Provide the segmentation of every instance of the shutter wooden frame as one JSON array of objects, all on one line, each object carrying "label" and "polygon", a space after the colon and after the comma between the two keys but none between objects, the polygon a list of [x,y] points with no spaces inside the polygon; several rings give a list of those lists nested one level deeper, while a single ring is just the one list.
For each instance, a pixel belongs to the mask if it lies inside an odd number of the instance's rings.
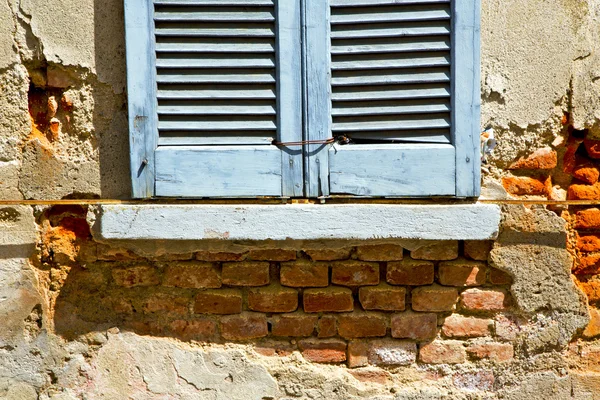
[{"label": "shutter wooden frame", "polygon": [[[331,20],[323,21],[323,15],[330,16],[332,4],[342,7],[417,5],[422,4],[449,4],[451,21],[450,40],[451,95],[450,128],[451,144],[437,143],[403,143],[334,145],[331,149],[323,148],[308,152],[306,164],[310,167],[318,163],[318,187],[313,179],[308,193],[377,197],[478,197],[480,188],[480,164],[479,147],[480,113],[480,43],[480,0],[388,0],[325,0],[316,4],[310,1],[306,12],[308,31],[317,31],[314,27],[317,21],[310,19],[311,15],[320,13],[325,37],[331,37]],[[319,36],[307,34],[307,54],[324,55],[330,66],[320,68],[332,71],[332,52]],[[333,98],[332,83],[324,85],[319,81],[307,89],[308,103],[311,95],[323,102],[326,98],[331,106]],[[319,134],[324,138],[331,136],[333,127],[330,116],[326,117],[322,112],[315,117],[308,116],[308,120],[318,119],[326,134],[316,128],[307,128],[311,139]],[[323,161],[328,163],[328,172],[322,172]],[[329,178],[324,185],[323,175]]]},{"label": "shutter wooden frame", "polygon": [[302,140],[302,107],[300,2],[265,0],[240,1],[235,0],[125,0],[128,88],[129,98],[131,165],[133,198],[164,197],[249,197],[271,196],[280,197],[299,197],[303,195],[303,171],[302,148],[275,146],[266,143],[262,145],[221,145],[208,143],[204,145],[159,145],[159,138],[156,42],[154,35],[154,3],[170,6],[175,5],[220,7],[224,6],[272,6],[275,14],[276,125],[276,139],[285,142],[294,142]]}]

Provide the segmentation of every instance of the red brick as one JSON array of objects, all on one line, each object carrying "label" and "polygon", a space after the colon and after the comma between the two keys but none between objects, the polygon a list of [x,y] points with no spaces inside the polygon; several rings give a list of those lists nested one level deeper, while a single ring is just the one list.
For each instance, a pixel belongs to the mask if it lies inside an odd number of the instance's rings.
[{"label": "red brick", "polygon": [[298,308],[298,291],[295,289],[282,287],[278,285],[270,285],[272,286],[250,289],[248,292],[248,307],[250,310],[270,313],[293,312]]},{"label": "red brick", "polygon": [[494,268],[490,268],[490,282],[495,285],[507,285],[512,284],[513,281],[511,276],[507,273],[501,270]]},{"label": "red brick", "polygon": [[194,320],[175,320],[170,322],[169,327],[170,332],[176,337],[184,341],[195,340],[206,340],[214,338],[216,334],[216,324],[214,321],[206,319],[198,319]]},{"label": "red brick", "polygon": [[455,314],[446,318],[442,327],[442,333],[446,336],[452,338],[470,338],[487,336],[490,332],[490,327],[493,323],[494,320],[470,317],[465,317]]},{"label": "red brick", "polygon": [[263,340],[253,346],[253,349],[259,354],[265,356],[271,357],[276,356],[285,357],[291,355],[296,348],[296,346],[292,344],[288,341],[278,340]]},{"label": "red brick", "polygon": [[473,260],[482,261],[487,261],[490,252],[493,245],[493,241],[464,241],[464,251],[465,257]]},{"label": "red brick", "polygon": [[503,177],[502,180],[502,184],[508,193],[515,195],[542,195],[546,194],[546,187],[545,183],[538,179],[527,177]]},{"label": "red brick", "polygon": [[217,252],[201,251],[197,252],[195,256],[197,260],[201,261],[210,262],[230,262],[241,261],[245,259],[246,253]]},{"label": "red brick", "polygon": [[284,314],[273,317],[272,322],[272,335],[276,336],[293,337],[303,337],[312,336],[316,324],[319,316],[312,315],[308,315],[301,313],[295,313],[293,314]]},{"label": "red brick", "polygon": [[378,314],[364,313],[360,313],[355,312],[355,313],[338,316],[338,332],[341,337],[349,339],[371,337],[382,337],[386,335],[387,327],[387,323],[386,318]]},{"label": "red brick", "polygon": [[363,367],[368,365],[368,355],[369,345],[364,341],[350,341],[348,347],[347,356],[348,360],[347,364],[349,368]]},{"label": "red brick", "polygon": [[349,258],[352,248],[343,248],[341,249],[308,249],[303,251],[314,261],[329,261],[344,260]]},{"label": "red brick", "polygon": [[266,262],[239,262],[237,263],[224,263],[222,269],[222,280],[223,284],[231,286],[261,286],[269,284],[269,272],[270,264]]},{"label": "red brick", "polygon": [[461,305],[464,309],[472,311],[502,311],[508,308],[511,302],[510,297],[506,291],[497,289],[495,290],[468,289],[461,294]]},{"label": "red brick", "polygon": [[437,333],[437,315],[432,313],[422,313],[407,312],[393,315],[391,319],[391,335],[395,338],[401,338],[422,341],[431,339],[435,337]]},{"label": "red brick", "polygon": [[577,242],[576,246],[579,251],[588,252],[595,252],[600,251],[600,235],[596,234],[588,234],[590,235],[580,236],[578,234]]},{"label": "red brick", "polygon": [[357,253],[358,259],[365,261],[395,261],[403,259],[403,249],[401,246],[394,244],[380,244],[378,245],[366,245],[357,247]]},{"label": "red brick", "polygon": [[521,158],[509,166],[509,169],[526,169],[530,170],[545,169],[554,169],[557,165],[557,152],[549,148],[541,148],[529,155]]},{"label": "red brick", "polygon": [[375,383],[377,384],[384,385],[390,382],[391,378],[390,373],[384,370],[380,369],[361,369],[359,370],[352,370],[348,371],[354,378],[361,382]]},{"label": "red brick", "polygon": [[158,274],[157,269],[150,266],[141,265],[136,267],[113,269],[112,272],[112,276],[116,284],[120,286],[126,287],[149,286],[159,285],[160,281],[160,278]]},{"label": "red brick", "polygon": [[389,366],[393,366],[410,365],[416,361],[417,348],[415,343],[407,341],[391,339],[370,340],[368,359],[370,363],[374,365]]},{"label": "red brick", "polygon": [[217,288],[221,287],[221,282],[220,269],[215,264],[199,262],[180,262],[176,263],[172,263],[166,268],[163,283],[164,286],[185,288]]},{"label": "red brick", "polygon": [[570,138],[567,143],[566,150],[563,156],[563,171],[569,174],[573,171],[577,162],[577,151],[580,147],[581,141],[576,139]]},{"label": "red brick", "polygon": [[587,184],[592,185],[598,182],[600,175],[600,171],[594,163],[588,162],[577,165],[574,169],[572,173],[573,177]]},{"label": "red brick", "polygon": [[592,185],[572,184],[568,189],[568,200],[600,200],[600,183]]},{"label": "red brick", "polygon": [[153,295],[146,299],[143,305],[143,311],[146,313],[153,313],[160,312],[171,313],[181,315],[185,315],[189,313],[189,306],[190,300],[186,297],[160,293]]},{"label": "red brick", "polygon": [[383,283],[379,285],[371,287],[363,287],[359,289],[359,299],[363,309],[368,310],[395,311],[403,311],[405,308],[406,288],[394,287]]},{"label": "red brick", "polygon": [[500,362],[507,361],[513,359],[514,355],[514,350],[512,344],[494,343],[484,343],[482,344],[474,344],[468,347],[467,351],[471,357],[478,359],[489,359],[496,362]]},{"label": "red brick", "polygon": [[266,316],[262,314],[246,312],[239,315],[226,316],[221,318],[221,333],[224,339],[231,340],[246,340],[264,337],[268,335],[268,328]]},{"label": "red brick", "polygon": [[282,285],[293,287],[327,287],[329,284],[329,264],[321,262],[312,262],[305,260],[298,260],[297,262],[293,262],[281,264],[280,273],[280,280]]},{"label": "red brick", "polygon": [[324,338],[327,337],[332,337],[337,335],[337,324],[336,317],[332,315],[324,315],[319,319],[317,327],[318,337]]},{"label": "red brick", "polygon": [[308,289],[304,291],[303,296],[304,312],[341,312],[352,311],[354,308],[354,302],[351,290],[346,288],[332,287],[317,289]]},{"label": "red brick", "polygon": [[431,285],[433,286],[421,287],[412,290],[411,296],[412,298],[412,309],[416,311],[427,311],[440,312],[453,310],[458,300],[458,293],[457,289],[453,288],[444,287],[436,285]]},{"label": "red brick", "polygon": [[411,258],[407,258],[399,262],[389,262],[387,265],[386,279],[388,283],[395,285],[406,285],[410,286],[429,285],[434,282],[434,265],[432,262],[421,260],[415,260]]},{"label": "red brick", "polygon": [[280,262],[291,261],[296,260],[296,250],[272,249],[256,249],[248,252],[247,258],[251,260],[264,261]]},{"label": "red brick", "polygon": [[592,339],[600,336],[600,312],[595,308],[591,307],[589,308],[590,316],[590,321],[585,329],[583,333],[583,337],[587,339]]},{"label": "red brick", "polygon": [[194,312],[198,314],[238,314],[242,312],[242,296],[240,291],[232,289],[221,289],[219,290],[209,290],[198,293],[195,300]]},{"label": "red brick", "polygon": [[377,263],[350,260],[348,261],[339,261],[332,264],[332,274],[331,279],[332,283],[347,286],[377,285],[379,282],[379,264]]},{"label": "red brick", "polygon": [[304,358],[310,362],[325,363],[340,363],[346,361],[346,350],[347,346],[345,341],[333,339],[307,339],[299,342],[299,347]]},{"label": "red brick", "polygon": [[585,139],[583,142],[584,145],[586,150],[589,157],[595,159],[600,159],[600,140]]},{"label": "red brick", "polygon": [[437,340],[420,346],[419,359],[422,362],[430,364],[458,364],[466,362],[466,351],[461,341],[445,341]]},{"label": "red brick", "polygon": [[153,320],[147,321],[127,320],[124,324],[124,328],[132,331],[139,335],[159,336],[163,336],[165,333],[165,326],[161,322]]},{"label": "red brick", "polygon": [[592,208],[576,212],[576,219],[575,228],[584,230],[591,229],[600,229],[600,209],[596,208]]},{"label": "red brick", "polygon": [[410,252],[413,259],[424,260],[438,260],[443,261],[456,259],[458,256],[458,241],[439,241],[419,248]]},{"label": "red brick", "polygon": [[442,285],[462,287],[469,286],[479,286],[484,284],[486,280],[486,264],[482,262],[462,259],[451,261],[439,263],[439,281]]}]

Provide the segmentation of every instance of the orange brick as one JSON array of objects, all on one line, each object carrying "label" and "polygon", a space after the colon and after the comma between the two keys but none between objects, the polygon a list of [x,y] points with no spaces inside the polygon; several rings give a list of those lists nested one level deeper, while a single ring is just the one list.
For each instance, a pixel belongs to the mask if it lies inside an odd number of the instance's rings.
[{"label": "orange brick", "polygon": [[473,260],[482,261],[486,261],[493,245],[493,241],[464,241],[464,251],[465,257]]},{"label": "orange brick", "polygon": [[502,183],[507,192],[513,195],[542,195],[546,194],[546,185],[541,180],[528,177],[502,177]]},{"label": "orange brick", "polygon": [[589,157],[595,159],[600,159],[600,140],[585,139],[583,142],[584,145],[586,150]]},{"label": "orange brick", "polygon": [[394,261],[403,259],[403,249],[401,246],[393,244],[380,244],[378,245],[366,245],[357,247],[357,253],[358,259],[365,261]]},{"label": "orange brick", "polygon": [[411,251],[411,256],[413,259],[424,260],[436,260],[443,261],[456,259],[458,256],[458,241],[440,241],[427,245],[415,250]]},{"label": "orange brick", "polygon": [[350,341],[348,347],[347,356],[348,360],[347,364],[349,368],[363,367],[368,365],[368,355],[369,345],[364,341]]},{"label": "orange brick", "polygon": [[113,279],[117,285],[125,287],[150,286],[158,285],[160,282],[160,278],[158,274],[157,269],[146,265],[141,265],[136,267],[112,269],[112,275]]},{"label": "orange brick", "polygon": [[577,151],[580,147],[581,141],[576,139],[570,138],[567,144],[565,152],[563,156],[563,171],[570,174],[574,169],[577,162]]},{"label": "orange brick", "polygon": [[185,315],[189,313],[189,304],[190,300],[186,297],[160,293],[157,293],[146,299],[143,305],[143,309],[145,313],[152,313],[161,312]]},{"label": "orange brick", "polygon": [[242,312],[242,296],[240,291],[232,289],[221,289],[219,290],[209,290],[198,293],[195,300],[194,312],[198,314],[238,314]]},{"label": "orange brick", "polygon": [[434,282],[434,265],[432,262],[421,260],[415,260],[411,258],[407,258],[400,262],[388,262],[386,278],[388,283],[395,285],[406,285],[410,286],[429,285]]},{"label": "orange brick", "polygon": [[433,313],[422,313],[407,312],[393,315],[391,319],[391,335],[395,338],[399,338],[410,339],[420,341],[432,339],[437,335],[437,315]]},{"label": "orange brick", "polygon": [[454,307],[458,300],[458,293],[457,289],[453,288],[444,287],[436,285],[431,285],[433,286],[421,287],[412,290],[412,309],[416,311],[431,311],[436,312],[451,311]]},{"label": "orange brick", "polygon": [[439,266],[439,280],[442,285],[462,287],[469,286],[479,286],[484,284],[486,280],[486,264],[481,262],[463,259],[459,259],[454,261],[442,262]]},{"label": "orange brick", "polygon": [[233,340],[246,340],[264,337],[268,335],[268,328],[266,316],[262,314],[245,312],[239,315],[226,316],[221,318],[221,333],[224,339]]},{"label": "orange brick", "polygon": [[519,159],[509,166],[509,169],[526,169],[530,170],[545,169],[554,169],[557,165],[557,152],[549,148],[543,148],[537,150],[531,154],[525,157]]},{"label": "orange brick", "polygon": [[195,340],[205,340],[214,338],[216,334],[216,324],[214,321],[206,319],[198,319],[194,320],[175,320],[170,322],[169,327],[170,332],[176,337],[184,341]]},{"label": "orange brick", "polygon": [[577,275],[597,275],[600,271],[600,254],[594,254],[588,255],[582,257],[578,259],[574,267],[573,273]]},{"label": "orange brick", "polygon": [[280,273],[280,280],[282,285],[293,287],[327,287],[329,284],[329,264],[321,262],[312,262],[305,260],[299,260],[295,262],[285,263],[281,264]]},{"label": "orange brick", "polygon": [[307,339],[299,342],[299,347],[304,358],[310,362],[325,363],[340,363],[346,361],[346,350],[347,346],[345,341],[333,339]]},{"label": "orange brick", "polygon": [[600,209],[596,208],[592,208],[576,212],[576,219],[575,228],[584,230],[591,229],[600,229]]},{"label": "orange brick", "polygon": [[201,261],[212,262],[229,262],[242,261],[245,257],[246,253],[217,252],[201,251],[197,252],[195,256],[197,260]]},{"label": "orange brick", "polygon": [[339,261],[332,264],[332,274],[331,279],[332,283],[345,286],[352,286],[375,285],[379,284],[379,264],[377,263],[350,260],[348,261]]},{"label": "orange brick", "polygon": [[292,314],[284,314],[273,317],[272,322],[272,333],[274,336],[293,337],[303,337],[312,336],[316,324],[319,316],[309,315],[301,313],[294,313]]},{"label": "orange brick", "polygon": [[383,283],[377,286],[367,287],[361,287],[359,290],[359,299],[363,309],[368,310],[395,311],[403,311],[405,307],[406,289],[390,286]]},{"label": "orange brick", "polygon": [[493,323],[493,320],[480,318],[466,317],[454,314],[446,318],[442,327],[442,333],[446,336],[452,338],[470,338],[487,336],[490,332],[490,327]]},{"label": "orange brick", "polygon": [[278,285],[270,285],[272,286],[250,289],[248,292],[248,307],[250,310],[270,313],[293,312],[298,308],[298,291],[295,289],[282,287]]},{"label": "orange brick", "polygon": [[336,317],[332,315],[324,315],[319,319],[317,327],[318,337],[323,338],[328,337],[332,337],[337,335],[337,324]]},{"label": "orange brick", "polygon": [[327,287],[329,288],[313,289],[306,289],[303,294],[304,312],[341,312],[352,311],[354,307],[354,301],[352,296],[352,292],[350,289],[337,287]]},{"label": "orange brick", "polygon": [[177,263],[172,263],[166,268],[163,283],[164,286],[185,288],[217,288],[221,287],[220,269],[215,264],[200,262],[179,262]]},{"label": "orange brick", "polygon": [[469,289],[461,293],[461,306],[467,310],[472,311],[501,311],[506,309],[511,305],[510,297],[506,291],[497,289],[493,290]]},{"label": "orange brick", "polygon": [[595,183],[597,184],[591,185],[572,184],[568,189],[568,200],[600,200],[600,183]]},{"label": "orange brick", "polygon": [[392,339],[381,339],[369,341],[369,352],[368,356],[370,364],[381,366],[395,366],[410,365],[416,361],[417,348],[414,342]]},{"label": "orange brick", "polygon": [[596,234],[590,234],[583,236],[578,236],[577,242],[576,247],[577,245],[578,250],[585,252],[593,252],[600,251],[600,235]]},{"label": "orange brick", "polygon": [[247,257],[249,260],[266,261],[279,262],[292,261],[296,259],[296,250],[272,249],[256,249],[248,252]]},{"label": "orange brick", "polygon": [[490,282],[495,285],[507,285],[512,284],[513,281],[511,276],[507,273],[501,270],[495,268],[491,268],[490,271]]},{"label": "orange brick", "polygon": [[580,282],[579,285],[586,295],[590,304],[599,303],[600,301],[600,282],[596,281],[590,281],[588,282]]},{"label": "orange brick", "polygon": [[590,321],[583,333],[583,337],[587,339],[592,339],[600,336],[600,312],[595,308],[591,307],[589,308],[590,316]]},{"label": "orange brick", "polygon": [[371,337],[381,337],[386,335],[387,327],[386,319],[382,315],[367,313],[353,313],[346,315],[342,315],[338,317],[338,332],[340,336],[349,339]]},{"label": "orange brick", "polygon": [[329,261],[344,260],[350,258],[351,248],[344,248],[340,249],[308,249],[303,251],[314,261]]},{"label": "orange brick", "polygon": [[573,177],[587,184],[592,185],[598,182],[600,175],[600,171],[594,163],[588,162],[586,163],[580,164],[575,167],[572,173]]},{"label": "orange brick", "polygon": [[269,272],[270,264],[266,262],[239,262],[237,263],[224,263],[222,269],[222,280],[223,284],[231,286],[261,286],[269,284]]},{"label": "orange brick", "polygon": [[458,364],[466,362],[466,351],[463,345],[463,342],[457,341],[445,341],[438,340],[422,345],[419,352],[419,361],[430,364]]},{"label": "orange brick", "polygon": [[478,359],[489,359],[496,362],[500,362],[507,361],[513,359],[514,355],[514,350],[512,344],[496,343],[484,343],[482,344],[474,344],[468,347],[467,351],[471,357]]}]

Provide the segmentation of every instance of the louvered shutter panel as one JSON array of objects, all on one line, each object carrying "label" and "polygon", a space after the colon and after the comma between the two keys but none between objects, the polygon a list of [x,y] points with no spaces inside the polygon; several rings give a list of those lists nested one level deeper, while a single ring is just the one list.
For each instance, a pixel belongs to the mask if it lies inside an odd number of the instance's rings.
[{"label": "louvered shutter panel", "polygon": [[[329,0],[328,9],[321,12],[329,13],[329,40],[327,51],[330,57],[330,84],[328,88],[331,101],[331,119],[319,118],[333,136],[346,136],[352,139],[352,144],[335,146],[328,150],[329,187],[320,191],[334,195],[409,197],[432,196],[476,196],[479,184],[478,141],[479,119],[479,53],[478,41],[479,5],[477,0]],[[317,43],[307,43],[311,46],[324,46]]]},{"label": "louvered shutter panel", "polygon": [[[139,66],[129,53],[146,52],[153,65],[146,82],[144,101],[150,101],[143,117],[155,122],[145,128],[155,147],[148,163],[154,170],[154,195],[170,197],[227,197],[294,196],[302,193],[302,156],[271,144],[273,140],[296,141],[301,139],[300,4],[264,0],[126,0],[130,113],[136,115],[135,104],[131,104],[132,91],[137,89],[131,85]],[[150,35],[145,49],[133,48],[135,32],[130,23],[145,11],[150,19],[145,28]],[[136,117],[130,115],[130,130],[136,131]],[[140,168],[132,158],[134,175]]]}]

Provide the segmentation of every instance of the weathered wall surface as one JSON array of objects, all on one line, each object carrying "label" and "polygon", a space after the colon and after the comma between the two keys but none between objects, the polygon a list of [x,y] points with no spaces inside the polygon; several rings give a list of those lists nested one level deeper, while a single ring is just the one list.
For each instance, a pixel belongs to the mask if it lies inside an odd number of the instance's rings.
[{"label": "weathered wall surface", "polygon": [[[251,287],[222,284],[223,262],[267,262],[270,283],[280,292],[282,263],[327,263],[327,292],[332,290],[333,263],[360,262],[361,247],[317,244],[322,260],[307,246],[280,250],[289,260],[271,259],[251,245],[238,250],[239,258],[227,261],[201,248],[181,254],[173,246],[171,254],[149,254],[132,245],[127,249],[96,241],[89,233],[90,216],[85,208],[1,206],[0,219],[0,398],[17,399],[137,398],[266,399],[277,398],[352,399],[600,398],[600,312],[594,307],[600,304],[600,210],[590,207],[505,207],[501,233],[488,255],[488,243],[462,243],[444,257],[421,244],[394,243],[395,257],[380,247],[366,264],[379,268],[378,289],[404,289],[403,310],[369,310],[367,327],[357,331],[350,321],[366,317],[361,313],[339,314],[293,311],[305,333],[276,332],[280,313],[248,309]],[[122,0],[9,0],[0,3],[0,199],[128,198],[129,185]],[[482,0],[482,125],[494,128],[499,144],[484,169],[484,198],[502,198],[600,200],[599,172],[600,140],[600,6],[599,0]],[[193,312],[203,287],[184,288],[164,285],[170,267],[179,265],[212,263],[222,287],[209,289],[242,296],[241,310],[225,317]],[[422,284],[390,282],[387,275],[393,265],[422,257],[433,267],[432,280]],[[426,337],[392,337],[394,319],[416,316],[435,321]],[[260,338],[224,336],[223,323],[258,312]],[[457,292],[445,310],[421,310],[414,302],[426,288],[430,296]],[[452,282],[443,277],[444,263],[465,263],[469,266]],[[330,319],[337,328],[329,338],[320,337],[320,321]],[[343,286],[349,289],[353,308],[362,309],[359,285]],[[471,309],[460,298],[466,293],[476,293]],[[300,310],[305,306],[304,288],[296,288]],[[498,303],[499,293],[512,303]]]}]

